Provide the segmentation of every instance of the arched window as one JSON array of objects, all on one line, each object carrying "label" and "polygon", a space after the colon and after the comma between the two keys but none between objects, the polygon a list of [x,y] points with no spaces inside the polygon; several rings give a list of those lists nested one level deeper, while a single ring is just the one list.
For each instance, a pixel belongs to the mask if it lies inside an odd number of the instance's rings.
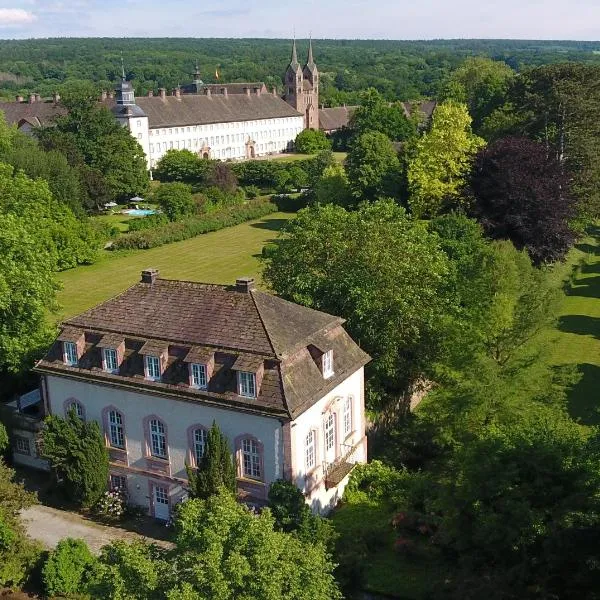
[{"label": "arched window", "polygon": [[194,457],[197,465],[199,465],[202,458],[206,450],[207,442],[207,430],[203,428],[197,428],[193,430],[193,447]]},{"label": "arched window", "polygon": [[83,406],[78,400],[70,398],[65,403],[64,409],[66,416],[69,412],[69,411],[73,410],[78,418],[84,421],[85,419],[85,411]]},{"label": "arched window", "polygon": [[167,458],[167,453],[166,432],[164,424],[159,419],[151,419],[149,424],[150,432],[150,451],[153,456],[165,459]]},{"label": "arched window", "polygon": [[108,414],[109,438],[112,447],[124,449],[125,447],[125,441],[123,423],[123,418],[120,412],[111,409]]}]

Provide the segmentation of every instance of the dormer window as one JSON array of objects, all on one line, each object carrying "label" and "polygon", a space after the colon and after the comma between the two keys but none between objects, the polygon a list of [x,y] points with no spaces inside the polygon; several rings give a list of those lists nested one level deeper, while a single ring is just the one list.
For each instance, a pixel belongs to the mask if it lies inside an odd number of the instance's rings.
[{"label": "dormer window", "polygon": [[118,373],[118,365],[117,350],[113,348],[103,348],[103,369],[108,372],[113,373]]},{"label": "dormer window", "polygon": [[333,358],[333,351],[328,349],[322,356],[322,369],[323,377],[326,379],[334,375]]},{"label": "dormer window", "polygon": [[238,373],[238,391],[241,396],[252,398],[256,398],[256,377],[255,373],[240,371]]},{"label": "dormer window", "polygon": [[78,362],[78,357],[77,346],[74,342],[64,341],[63,344],[64,361],[66,365],[73,366],[77,366]]},{"label": "dormer window", "polygon": [[160,363],[160,359],[158,356],[150,355],[145,355],[145,377],[150,380],[156,381],[160,380],[161,374]]},{"label": "dormer window", "polygon": [[192,363],[190,365],[191,383],[192,387],[199,389],[207,389],[207,368],[205,364]]}]

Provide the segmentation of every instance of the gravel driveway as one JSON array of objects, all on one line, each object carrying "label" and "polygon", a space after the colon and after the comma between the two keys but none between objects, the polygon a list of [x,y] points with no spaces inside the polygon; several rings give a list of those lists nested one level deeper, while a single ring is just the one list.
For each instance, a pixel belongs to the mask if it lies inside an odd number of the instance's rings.
[{"label": "gravel driveway", "polygon": [[[68,537],[82,539],[86,542],[92,552],[97,554],[103,546],[117,539],[131,541],[143,538],[139,534],[117,527],[105,526],[86,519],[80,515],[41,505],[35,505],[21,512],[22,520],[30,537],[41,542],[49,548],[54,548],[61,539]],[[170,543],[160,540],[151,540],[158,544],[167,547]]]}]

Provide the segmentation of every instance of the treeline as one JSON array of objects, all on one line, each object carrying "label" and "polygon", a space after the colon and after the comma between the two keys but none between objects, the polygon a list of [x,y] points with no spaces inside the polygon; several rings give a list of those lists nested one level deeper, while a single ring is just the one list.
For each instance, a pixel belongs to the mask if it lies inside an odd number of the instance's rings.
[{"label": "treeline", "polygon": [[[290,40],[219,39],[99,39],[0,40],[0,93],[10,98],[19,93],[35,92],[48,96],[67,81],[76,80],[93,81],[99,88],[110,89],[121,75],[120,58],[123,53],[128,77],[135,80],[136,91],[139,95],[163,87],[171,89],[190,80],[197,60],[205,82],[215,82],[215,70],[219,70],[220,80],[229,82],[261,80],[281,88],[281,80],[290,55]],[[390,100],[407,100],[437,96],[447,75],[468,56],[479,55],[502,61],[518,72],[528,66],[567,61],[599,63],[600,44],[593,42],[494,40],[375,41],[348,40],[316,40],[314,44],[317,63],[321,72],[321,103],[331,106],[358,102],[358,92],[372,86]],[[308,44],[300,40],[299,47],[301,56]]]}]

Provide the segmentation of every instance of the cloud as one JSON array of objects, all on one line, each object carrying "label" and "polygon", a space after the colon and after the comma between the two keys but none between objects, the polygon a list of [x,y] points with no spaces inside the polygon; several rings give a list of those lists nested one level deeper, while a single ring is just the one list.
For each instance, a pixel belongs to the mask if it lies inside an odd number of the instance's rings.
[{"label": "cloud", "polygon": [[0,28],[13,27],[24,25],[34,22],[37,17],[32,13],[23,9],[13,8],[0,8]]}]

